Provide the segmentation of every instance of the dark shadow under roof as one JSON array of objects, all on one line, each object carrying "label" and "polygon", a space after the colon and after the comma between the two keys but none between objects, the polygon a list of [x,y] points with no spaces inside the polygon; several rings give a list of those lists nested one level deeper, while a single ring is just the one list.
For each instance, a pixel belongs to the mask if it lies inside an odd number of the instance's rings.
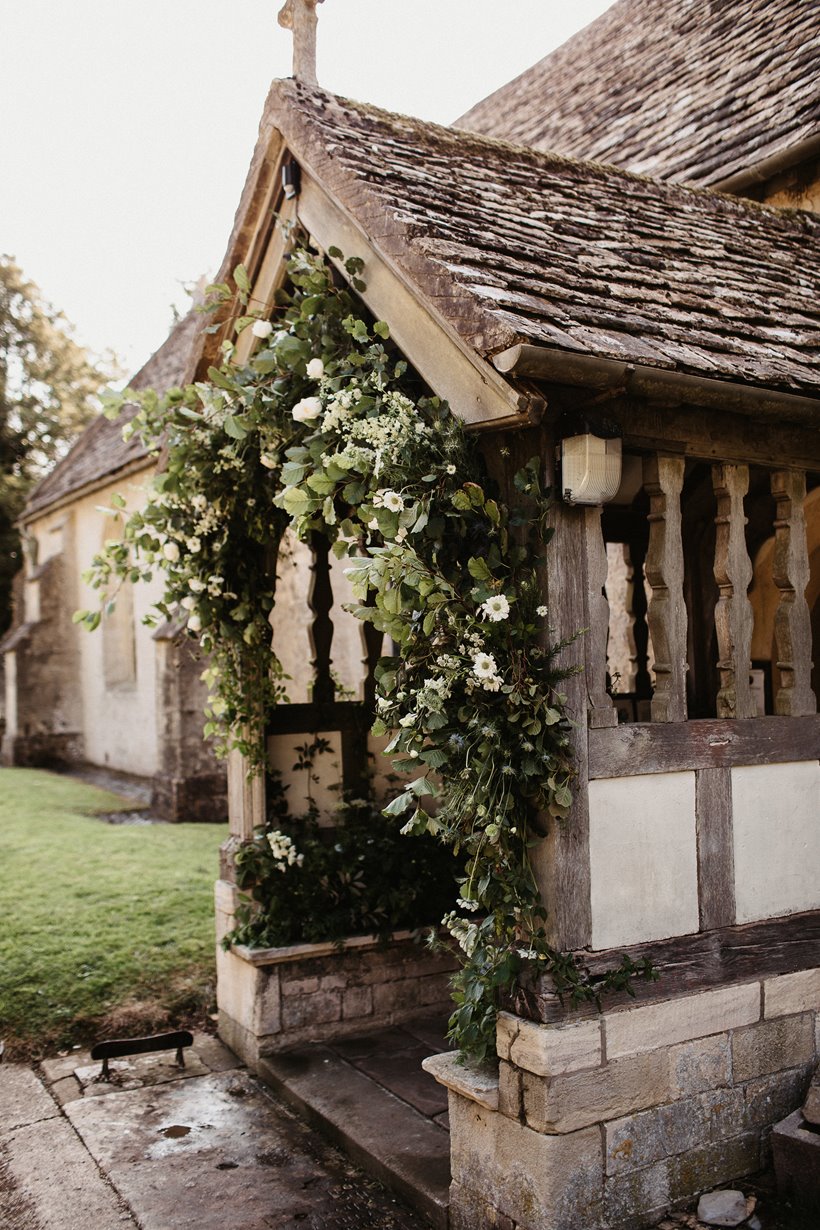
[{"label": "dark shadow under roof", "polygon": [[611,163],[638,173],[704,185],[717,184],[820,135],[820,10],[815,0],[621,0],[553,53],[462,115],[456,126],[571,156]]}]

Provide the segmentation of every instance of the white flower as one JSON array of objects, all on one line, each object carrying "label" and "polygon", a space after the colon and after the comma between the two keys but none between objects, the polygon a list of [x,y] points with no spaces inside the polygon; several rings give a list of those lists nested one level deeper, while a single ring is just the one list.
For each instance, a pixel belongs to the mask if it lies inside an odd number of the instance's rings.
[{"label": "white flower", "polygon": [[480,606],[479,611],[482,617],[492,622],[499,622],[507,619],[510,612],[510,605],[508,599],[502,594],[493,596],[488,599]]},{"label": "white flower", "polygon": [[197,578],[191,578],[189,581],[188,586],[192,593],[196,594],[201,593],[205,590],[206,587],[204,582]]},{"label": "white flower", "polygon": [[186,539],[186,544],[189,550],[193,553],[198,553],[201,548],[201,541],[199,537],[195,536]]},{"label": "white flower", "polygon": [[188,617],[187,625],[188,629],[196,633],[201,632],[201,620],[199,616],[193,614]]},{"label": "white flower", "polygon": [[292,414],[293,418],[298,422],[313,422],[322,414],[322,404],[320,398],[316,397],[309,397],[301,400],[293,407]]},{"label": "white flower", "polygon": [[318,380],[322,378],[324,374],[324,365],[321,358],[313,358],[308,362],[306,371],[308,378]]},{"label": "white flower", "polygon": [[197,494],[191,498],[191,504],[194,509],[201,512],[205,510],[207,506],[207,498],[202,494]]},{"label": "white flower", "polygon": [[181,599],[181,605],[186,611],[192,612],[196,609],[197,605],[196,597],[187,596]]},{"label": "white flower", "polygon": [[497,664],[493,656],[485,653],[476,653],[473,658],[473,673],[480,679],[485,679],[489,678],[497,673]]},{"label": "white flower", "polygon": [[541,605],[536,608],[536,614],[540,617],[546,617],[548,613],[548,609],[546,605]]},{"label": "white flower", "polygon": [[446,473],[451,476],[456,474],[456,467],[453,463],[446,465]]},{"label": "white flower", "polygon": [[381,493],[381,506],[390,511],[398,514],[404,510],[404,499],[399,493],[391,490],[386,490]]},{"label": "white flower", "polygon": [[252,326],[252,334],[258,338],[265,339],[269,337],[273,330],[273,326],[270,321],[260,320],[256,320]]},{"label": "white flower", "polygon": [[276,459],[269,454],[263,452],[260,456],[260,462],[262,466],[268,469],[275,469],[278,463]]},{"label": "white flower", "polygon": [[180,556],[180,552],[179,547],[176,542],[171,541],[164,543],[163,550],[163,554],[166,560],[173,563],[179,562]]},{"label": "white flower", "polygon": [[475,652],[473,656],[473,674],[481,683],[485,690],[496,692],[501,686],[502,680],[498,673],[497,664],[493,656],[482,652]]},{"label": "white flower", "polygon": [[378,519],[372,518],[367,524],[367,528],[372,531],[378,531],[380,527],[379,524]]}]

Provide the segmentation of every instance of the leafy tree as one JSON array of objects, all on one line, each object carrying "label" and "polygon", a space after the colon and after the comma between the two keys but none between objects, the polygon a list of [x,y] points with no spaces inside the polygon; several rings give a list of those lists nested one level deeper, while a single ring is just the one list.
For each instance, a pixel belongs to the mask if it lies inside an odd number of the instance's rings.
[{"label": "leafy tree", "polygon": [[38,287],[29,281],[11,256],[0,255],[0,634],[9,625],[11,582],[21,563],[20,538],[13,524],[22,511],[29,488],[58,460],[97,411],[96,395],[112,373],[103,371],[71,336],[71,328],[64,316],[45,301]]}]

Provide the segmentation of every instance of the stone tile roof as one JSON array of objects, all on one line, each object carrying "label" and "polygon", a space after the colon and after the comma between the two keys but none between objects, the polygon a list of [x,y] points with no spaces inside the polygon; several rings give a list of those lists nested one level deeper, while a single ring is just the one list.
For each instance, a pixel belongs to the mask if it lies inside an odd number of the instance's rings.
[{"label": "stone tile roof", "polygon": [[579,354],[610,358],[781,391],[820,397],[820,218],[798,211],[779,211],[735,198],[639,177],[612,168],[570,160],[393,115],[281,81],[271,91],[263,124],[280,128],[293,153],[364,230],[380,253],[414,286],[420,298],[483,357],[521,342],[537,343]]},{"label": "stone tile roof", "polygon": [[820,14],[816,0],[620,0],[602,16],[527,71],[473,107],[456,122],[456,126],[562,154],[611,163],[638,173],[705,185],[721,183],[820,134]]},{"label": "stone tile roof", "polygon": [[[27,521],[41,514],[54,504],[147,457],[147,452],[138,435],[125,442],[122,437],[122,429],[136,410],[126,406],[118,419],[113,421],[101,416],[94,420],[76,441],[68,453],[31,492],[21,520]],[[194,347],[199,335],[202,316],[191,309],[172,329],[166,341],[128,383],[135,390],[151,388],[161,391],[185,380]]]}]

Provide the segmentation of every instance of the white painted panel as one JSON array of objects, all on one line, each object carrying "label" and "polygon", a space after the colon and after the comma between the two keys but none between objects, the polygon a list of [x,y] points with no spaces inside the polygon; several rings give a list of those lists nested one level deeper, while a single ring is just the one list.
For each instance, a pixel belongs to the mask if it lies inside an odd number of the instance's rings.
[{"label": "white painted panel", "polygon": [[811,761],[736,768],[732,769],[733,825],[737,921],[741,923],[789,914],[820,907],[820,763]]},{"label": "white painted panel", "polygon": [[589,785],[592,925],[592,947],[599,949],[692,933],[699,930],[695,814],[695,775],[692,771],[594,780]]}]

